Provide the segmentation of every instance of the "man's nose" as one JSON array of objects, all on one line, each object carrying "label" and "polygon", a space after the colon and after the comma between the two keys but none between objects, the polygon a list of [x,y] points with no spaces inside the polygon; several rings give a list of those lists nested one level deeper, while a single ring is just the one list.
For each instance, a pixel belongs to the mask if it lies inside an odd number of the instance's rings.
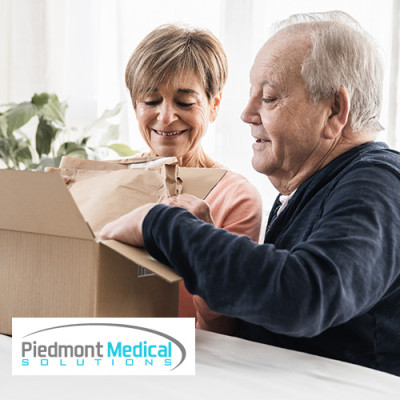
[{"label": "man's nose", "polygon": [[241,118],[243,122],[250,124],[261,124],[261,120],[260,115],[258,109],[254,103],[254,99],[250,99],[246,107],[243,111],[241,115]]},{"label": "man's nose", "polygon": [[165,125],[168,125],[178,119],[175,108],[172,104],[168,104],[167,102],[163,102],[159,107],[159,113],[157,117],[157,119]]}]

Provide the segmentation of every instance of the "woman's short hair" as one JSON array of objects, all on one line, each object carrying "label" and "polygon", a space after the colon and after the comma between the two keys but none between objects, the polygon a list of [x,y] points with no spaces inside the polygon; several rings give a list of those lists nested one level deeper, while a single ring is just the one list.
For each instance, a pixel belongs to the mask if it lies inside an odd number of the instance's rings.
[{"label": "woman's short hair", "polygon": [[151,32],[141,41],[132,54],[126,67],[125,76],[126,85],[130,92],[134,107],[139,97],[148,91],[156,88],[159,84],[171,81],[186,73],[195,73],[203,86],[209,101],[221,91],[226,81],[228,71],[226,55],[219,40],[208,30],[168,24],[160,26]]},{"label": "woman's short hair", "polygon": [[342,86],[347,90],[350,98],[350,107],[349,120],[352,130],[356,132],[365,130],[375,132],[383,129],[379,121],[382,99],[383,77],[383,65],[379,49],[372,37],[349,15],[340,11],[333,11],[324,13],[298,14],[292,16],[276,25],[279,30],[285,29],[288,33],[300,33],[309,32],[311,36],[311,52],[303,61],[301,73],[312,101],[317,102],[335,92]]}]

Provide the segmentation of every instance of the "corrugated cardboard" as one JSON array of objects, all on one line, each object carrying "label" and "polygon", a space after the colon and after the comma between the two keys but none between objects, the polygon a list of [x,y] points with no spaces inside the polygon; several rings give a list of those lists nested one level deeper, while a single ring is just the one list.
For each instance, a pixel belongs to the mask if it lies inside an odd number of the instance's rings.
[{"label": "corrugated cardboard", "polygon": [[[0,170],[0,185],[2,189],[0,197],[0,333],[11,334],[11,317],[124,317],[177,316],[177,309],[179,276],[169,268],[157,262],[142,249],[132,247],[116,241],[97,242],[92,229],[84,219],[78,207],[59,174],[8,170]],[[215,169],[199,169],[181,168],[178,173],[183,182],[183,191],[204,198],[223,176],[226,171]],[[140,265],[157,275],[140,277],[138,273]]]}]

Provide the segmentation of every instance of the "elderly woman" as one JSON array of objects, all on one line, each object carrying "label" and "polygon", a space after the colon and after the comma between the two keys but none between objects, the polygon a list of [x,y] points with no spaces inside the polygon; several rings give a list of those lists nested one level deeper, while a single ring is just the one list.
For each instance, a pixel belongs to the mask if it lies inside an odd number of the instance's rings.
[{"label": "elderly woman", "polygon": [[[150,150],[146,155],[165,156],[177,156],[180,167],[221,168],[220,164],[211,159],[203,150],[201,142],[209,123],[215,121],[220,106],[222,90],[227,78],[227,59],[219,40],[209,31],[171,25],[164,25],[150,32],[137,47],[131,56],[126,68],[126,84],[130,92],[140,131]],[[261,222],[261,199],[256,189],[241,175],[229,171],[205,199],[210,207],[214,225],[239,235],[245,235],[258,242]],[[179,316],[194,317],[196,313],[192,298],[181,281],[179,300]],[[173,200],[170,204],[178,205],[191,199],[182,197],[177,203]],[[216,325],[223,325],[223,321],[215,321]]]}]

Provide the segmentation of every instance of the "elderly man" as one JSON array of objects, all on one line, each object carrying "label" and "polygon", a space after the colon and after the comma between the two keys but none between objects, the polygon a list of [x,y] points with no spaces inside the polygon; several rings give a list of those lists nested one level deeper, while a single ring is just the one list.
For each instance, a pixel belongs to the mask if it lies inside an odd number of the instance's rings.
[{"label": "elderly man", "polygon": [[[155,258],[170,265],[182,276],[189,291],[197,295],[198,326],[209,329],[220,328],[239,337],[354,363],[400,375],[400,156],[384,144],[374,142],[377,131],[381,129],[378,119],[381,103],[382,68],[375,45],[354,20],[341,12],[294,16],[262,47],[250,72],[251,89],[249,102],[241,118],[251,125],[251,134],[255,138],[253,164],[256,170],[266,175],[280,192],[270,216],[264,244],[257,244],[245,237],[238,237],[201,220],[212,222],[204,202],[185,196],[169,201],[172,206],[151,204],[138,209],[105,227],[102,233],[102,239],[113,238],[146,248]],[[220,315],[232,318],[235,324],[229,324]]]}]

